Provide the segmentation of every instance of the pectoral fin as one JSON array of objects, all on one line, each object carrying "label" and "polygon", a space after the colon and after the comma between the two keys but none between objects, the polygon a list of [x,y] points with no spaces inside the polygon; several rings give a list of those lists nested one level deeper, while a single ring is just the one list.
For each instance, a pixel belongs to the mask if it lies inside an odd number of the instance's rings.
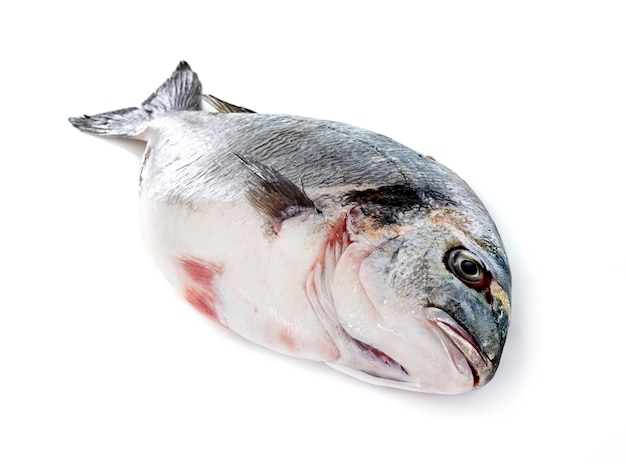
[{"label": "pectoral fin", "polygon": [[267,220],[272,227],[275,233],[279,232],[282,224],[285,220],[307,211],[320,213],[311,199],[301,189],[275,169],[262,163],[245,158],[239,154],[235,154],[250,173],[250,179],[246,183],[246,196],[251,205],[255,207]]}]

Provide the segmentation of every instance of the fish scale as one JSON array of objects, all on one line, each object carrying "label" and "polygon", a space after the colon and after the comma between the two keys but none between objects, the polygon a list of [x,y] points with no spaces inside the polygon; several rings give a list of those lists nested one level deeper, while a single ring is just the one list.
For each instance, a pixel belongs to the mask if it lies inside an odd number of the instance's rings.
[{"label": "fish scale", "polygon": [[140,209],[146,243],[161,271],[191,305],[212,320],[254,342],[281,353],[324,362],[345,373],[374,384],[415,391],[448,394],[465,392],[489,383],[499,365],[509,325],[511,276],[502,240],[484,205],[462,179],[439,163],[383,135],[343,123],[296,116],[260,114],[209,95],[203,98],[219,112],[203,111],[201,82],[186,62],[181,62],[170,78],[138,107],[69,119],[80,130],[97,135],[132,138],[148,142],[140,174]]}]

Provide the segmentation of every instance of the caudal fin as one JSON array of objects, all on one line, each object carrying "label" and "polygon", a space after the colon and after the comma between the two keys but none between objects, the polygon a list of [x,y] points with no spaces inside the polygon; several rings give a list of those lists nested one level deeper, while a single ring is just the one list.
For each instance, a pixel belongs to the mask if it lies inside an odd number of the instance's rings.
[{"label": "caudal fin", "polygon": [[144,139],[144,133],[152,119],[162,113],[179,110],[200,110],[202,103],[202,89],[200,81],[195,73],[185,61],[181,61],[171,76],[149,97],[144,101],[140,107],[132,107],[90,116],[73,117],[69,118],[69,122],[81,131],[103,136],[122,137]]}]

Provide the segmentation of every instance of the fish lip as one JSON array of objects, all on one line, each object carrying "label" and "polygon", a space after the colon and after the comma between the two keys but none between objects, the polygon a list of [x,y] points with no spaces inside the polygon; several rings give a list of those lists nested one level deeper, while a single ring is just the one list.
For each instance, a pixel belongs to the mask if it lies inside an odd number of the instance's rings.
[{"label": "fish lip", "polygon": [[487,357],[471,335],[446,312],[439,308],[431,308],[428,320],[438,328],[441,334],[447,338],[463,356],[471,369],[474,379],[474,388],[480,387],[488,383],[494,375],[494,367],[492,361]]}]

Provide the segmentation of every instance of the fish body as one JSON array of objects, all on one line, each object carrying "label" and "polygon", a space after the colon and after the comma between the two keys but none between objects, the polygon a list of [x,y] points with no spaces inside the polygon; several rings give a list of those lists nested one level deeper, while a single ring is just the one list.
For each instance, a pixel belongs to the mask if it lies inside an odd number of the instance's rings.
[{"label": "fish body", "polygon": [[444,166],[384,136],[346,124],[297,116],[260,114],[206,95],[205,100],[219,112],[203,111],[200,79],[184,61],[168,80],[139,107],[70,119],[70,123],[83,131],[100,135],[132,138],[147,141],[140,172],[140,206],[145,239],[161,270],[192,306],[220,324],[254,342],[282,353],[319,361],[374,384],[435,393],[461,393],[483,385],[491,379],[499,363],[509,324],[511,279],[503,244],[485,207],[465,182]]}]

